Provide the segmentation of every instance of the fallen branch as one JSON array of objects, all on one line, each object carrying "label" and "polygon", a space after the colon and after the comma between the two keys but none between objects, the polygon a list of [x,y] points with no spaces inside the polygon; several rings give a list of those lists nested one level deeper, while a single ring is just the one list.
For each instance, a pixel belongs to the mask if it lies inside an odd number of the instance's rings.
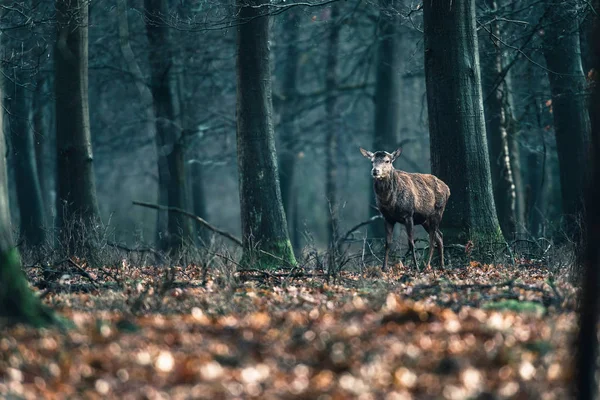
[{"label": "fallen branch", "polygon": [[157,210],[174,212],[182,214],[194,220],[202,225],[208,229],[216,233],[229,239],[234,242],[240,246],[242,246],[242,241],[231,234],[225,231],[219,229],[215,227],[202,218],[194,214],[179,208],[174,207],[170,207],[137,201],[133,201],[134,205],[155,209]]},{"label": "fallen branch", "polygon": [[378,220],[384,218],[379,214],[373,216],[367,220],[360,223],[356,225],[349,230],[343,235],[341,240],[339,241],[345,241],[352,233],[356,231],[362,227],[370,224]]}]

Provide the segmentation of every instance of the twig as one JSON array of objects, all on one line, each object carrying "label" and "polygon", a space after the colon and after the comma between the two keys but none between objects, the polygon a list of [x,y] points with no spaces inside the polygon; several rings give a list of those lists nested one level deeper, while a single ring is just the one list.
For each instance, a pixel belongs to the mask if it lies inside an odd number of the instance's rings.
[{"label": "twig", "polygon": [[155,209],[157,210],[174,212],[182,214],[194,220],[210,230],[229,239],[234,242],[240,246],[242,246],[242,241],[228,232],[219,229],[215,227],[202,218],[193,214],[189,212],[176,207],[170,207],[137,201],[133,201],[134,205]]},{"label": "twig", "polygon": [[79,271],[81,275],[90,280],[91,284],[97,289],[98,287],[96,283],[96,280],[90,276],[88,272],[86,271],[76,263],[70,258],[66,260],[68,261],[67,262],[74,267]]},{"label": "twig", "polygon": [[379,214],[380,215],[375,215],[370,218],[369,219],[358,224],[354,226],[343,235],[339,241],[344,241],[354,232],[362,227],[370,224],[377,220],[384,218]]}]

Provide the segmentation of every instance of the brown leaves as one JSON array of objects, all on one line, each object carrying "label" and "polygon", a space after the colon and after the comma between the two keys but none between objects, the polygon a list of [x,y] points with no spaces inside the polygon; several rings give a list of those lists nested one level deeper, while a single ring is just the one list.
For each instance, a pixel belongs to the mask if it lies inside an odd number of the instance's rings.
[{"label": "brown leaves", "polygon": [[[145,313],[135,318],[128,312],[129,297],[136,297],[157,283],[145,275],[151,273],[129,267],[125,292],[99,291],[83,294],[61,294],[47,297],[77,326],[66,334],[52,330],[35,330],[20,326],[0,330],[0,398],[10,393],[32,399],[71,396],[90,398],[158,397],[183,398],[318,398],[321,394],[333,399],[354,398],[474,398],[492,393],[498,398],[526,398],[543,393],[547,398],[565,398],[565,382],[570,378],[570,355],[568,339],[575,321],[570,302],[550,302],[543,316],[507,309],[485,309],[485,303],[504,300],[542,304],[544,298],[555,294],[547,281],[549,272],[541,267],[523,268],[484,264],[474,261],[464,268],[447,270],[435,281],[432,274],[418,273],[401,265],[394,272],[373,280],[345,272],[340,278],[341,285],[329,285],[315,278],[276,280],[263,285],[260,280],[239,283],[230,277],[211,277],[205,288],[198,285],[202,273],[191,267],[178,271],[180,282],[160,299],[157,291],[147,295]],[[564,284],[554,288],[566,298],[573,298],[572,288]],[[216,280],[234,282],[220,287]]]}]

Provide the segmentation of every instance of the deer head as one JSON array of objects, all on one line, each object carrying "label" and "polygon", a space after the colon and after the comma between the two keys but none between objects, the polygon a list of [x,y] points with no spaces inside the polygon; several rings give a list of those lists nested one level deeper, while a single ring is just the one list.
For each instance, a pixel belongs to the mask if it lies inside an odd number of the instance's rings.
[{"label": "deer head", "polygon": [[400,148],[393,152],[394,153],[390,153],[383,151],[377,151],[373,153],[362,148],[360,148],[362,155],[367,158],[372,162],[372,170],[371,172],[374,179],[385,179],[389,177],[394,172],[393,162],[401,155],[402,149]]}]

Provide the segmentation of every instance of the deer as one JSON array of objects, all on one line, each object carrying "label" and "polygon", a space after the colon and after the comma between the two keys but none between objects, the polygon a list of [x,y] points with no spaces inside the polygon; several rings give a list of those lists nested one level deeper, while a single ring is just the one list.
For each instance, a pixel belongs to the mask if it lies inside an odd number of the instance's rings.
[{"label": "deer", "polygon": [[372,162],[372,170],[373,186],[376,198],[377,207],[384,219],[386,233],[385,250],[382,271],[387,271],[389,252],[392,241],[395,223],[399,223],[405,226],[408,238],[408,242],[415,268],[419,269],[415,254],[414,235],[414,225],[422,225],[429,235],[429,254],[426,266],[427,269],[431,268],[431,263],[435,242],[438,248],[440,258],[441,268],[444,269],[443,236],[439,228],[446,205],[450,195],[450,189],[443,181],[432,174],[410,173],[394,169],[393,162],[402,154],[402,147],[391,153],[384,151],[371,152],[360,147],[361,154]]}]

